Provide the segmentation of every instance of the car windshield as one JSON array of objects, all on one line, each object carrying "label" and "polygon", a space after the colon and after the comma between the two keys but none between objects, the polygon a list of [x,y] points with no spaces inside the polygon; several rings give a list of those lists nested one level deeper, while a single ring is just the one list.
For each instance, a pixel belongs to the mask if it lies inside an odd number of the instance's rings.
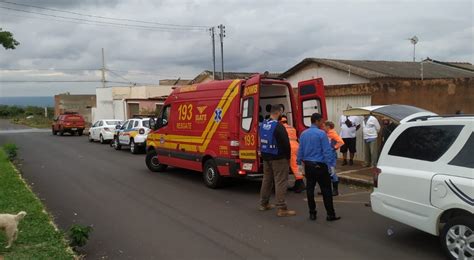
[{"label": "car windshield", "polygon": [[107,125],[120,125],[121,121],[108,120],[106,121],[105,121]]},{"label": "car windshield", "polygon": [[145,127],[149,128],[149,121],[147,120],[143,120],[142,123],[143,127]]}]

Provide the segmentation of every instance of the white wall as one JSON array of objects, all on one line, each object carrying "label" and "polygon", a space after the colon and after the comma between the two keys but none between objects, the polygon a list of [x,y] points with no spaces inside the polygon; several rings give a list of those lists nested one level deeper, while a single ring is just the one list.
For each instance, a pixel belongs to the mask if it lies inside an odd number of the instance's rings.
[{"label": "white wall", "polygon": [[[326,97],[326,103],[328,116],[328,120],[333,122],[336,126],[336,130],[339,134],[340,130],[339,121],[341,116],[348,105],[354,107],[371,106],[371,95],[365,95],[363,96],[352,96],[330,97]],[[356,139],[357,137],[356,148],[357,152],[355,156],[355,160],[364,161],[364,149],[362,133],[362,129],[358,129]],[[340,153],[338,153],[338,157],[342,157]]]},{"label": "white wall", "polygon": [[96,88],[96,109],[94,110],[93,121],[94,122],[101,119],[115,119],[113,116],[113,107],[112,88],[108,87],[106,88]]},{"label": "white wall", "polygon": [[172,91],[174,86],[165,85],[165,86],[156,86],[127,86],[99,88],[96,88],[97,103],[94,112],[93,120],[94,122],[101,119],[118,119],[123,120],[127,119],[127,115],[125,105],[125,99],[135,98],[138,99],[145,99],[155,97],[168,96]]},{"label": "white wall", "polygon": [[308,65],[296,73],[288,77],[287,79],[291,84],[293,88],[297,88],[298,82],[315,78],[322,78],[326,86],[332,85],[353,84],[363,83],[367,83],[370,81],[368,79],[343,71],[339,70],[323,65],[313,64]]}]

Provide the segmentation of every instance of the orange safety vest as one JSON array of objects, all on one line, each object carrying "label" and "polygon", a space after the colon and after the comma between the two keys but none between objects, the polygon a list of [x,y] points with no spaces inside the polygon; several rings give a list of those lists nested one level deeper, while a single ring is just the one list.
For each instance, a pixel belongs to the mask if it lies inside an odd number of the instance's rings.
[{"label": "orange safety vest", "polygon": [[286,123],[283,124],[287,132],[290,141],[291,153],[290,163],[290,167],[294,175],[296,180],[304,179],[303,178],[303,176],[299,174],[298,170],[297,159],[297,154],[299,146],[296,129]]},{"label": "orange safety vest", "polygon": [[296,129],[289,125],[289,124],[286,123],[282,125],[286,128],[286,129],[288,136],[290,140],[290,145],[293,142],[298,142]]}]

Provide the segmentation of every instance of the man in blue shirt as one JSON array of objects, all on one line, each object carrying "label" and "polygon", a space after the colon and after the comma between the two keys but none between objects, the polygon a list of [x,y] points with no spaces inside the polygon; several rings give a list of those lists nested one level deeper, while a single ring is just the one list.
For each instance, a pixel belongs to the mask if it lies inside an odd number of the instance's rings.
[{"label": "man in blue shirt", "polygon": [[336,216],[333,204],[331,181],[331,178],[328,169],[328,165],[333,165],[335,160],[333,155],[334,151],[330,144],[326,133],[319,128],[325,123],[321,115],[322,114],[314,113],[311,117],[311,127],[303,132],[300,137],[300,144],[298,152],[297,160],[300,170],[305,175],[307,182],[306,193],[307,191],[307,198],[310,215],[310,220],[316,220],[316,205],[314,197],[314,192],[316,184],[319,183],[323,197],[324,205],[327,212],[327,221],[333,221],[338,220],[341,218]]}]

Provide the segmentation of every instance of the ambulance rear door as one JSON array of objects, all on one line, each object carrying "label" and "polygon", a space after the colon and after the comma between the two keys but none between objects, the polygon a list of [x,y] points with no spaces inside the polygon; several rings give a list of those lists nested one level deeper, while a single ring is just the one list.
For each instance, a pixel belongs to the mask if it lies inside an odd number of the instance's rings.
[{"label": "ambulance rear door", "polygon": [[238,174],[246,174],[255,173],[259,171],[260,162],[258,152],[258,132],[259,122],[258,117],[259,113],[258,109],[259,105],[259,94],[261,75],[255,75],[249,79],[243,84],[241,94],[240,128],[239,133],[240,138],[239,145],[239,157],[241,161],[241,170]]},{"label": "ambulance rear door", "polygon": [[318,78],[309,80],[298,82],[298,109],[299,117],[297,125],[299,132],[311,126],[311,115],[314,113],[320,113],[326,121],[328,117],[327,113],[323,81],[322,78]]}]

